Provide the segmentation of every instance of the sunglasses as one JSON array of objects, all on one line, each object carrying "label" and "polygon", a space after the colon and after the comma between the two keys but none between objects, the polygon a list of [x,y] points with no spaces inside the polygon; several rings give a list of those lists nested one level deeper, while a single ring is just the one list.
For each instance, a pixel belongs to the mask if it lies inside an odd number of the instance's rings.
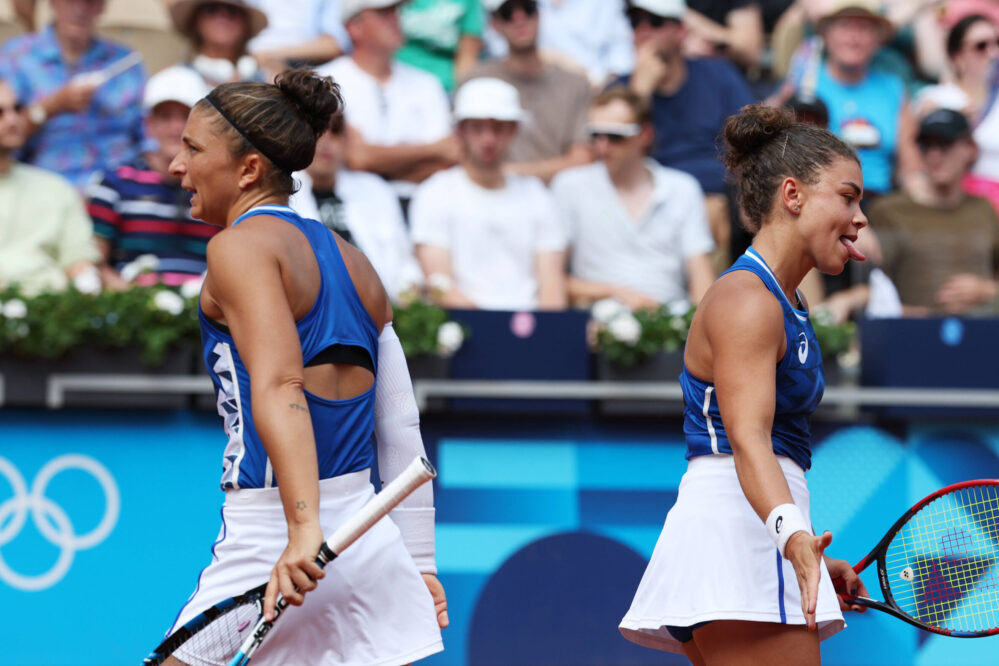
[{"label": "sunglasses", "polygon": [[594,142],[602,138],[613,144],[618,144],[641,133],[642,128],[638,123],[615,124],[606,123],[608,124],[595,124],[589,125],[587,129],[591,142]]},{"label": "sunglasses", "polygon": [[978,53],[986,53],[990,47],[999,47],[999,38],[995,39],[989,40],[983,40],[975,42],[970,45],[971,49]]},{"label": "sunglasses", "polygon": [[16,103],[15,105],[9,106],[4,107],[0,106],[0,118],[4,117],[8,113],[12,113],[15,115],[20,115],[24,110],[24,105],[20,103]]},{"label": "sunglasses", "polygon": [[630,9],[627,14],[632,28],[635,29],[643,23],[647,23],[651,28],[660,28],[666,25],[680,25],[681,21],[675,18],[659,16],[643,10],[635,9]]},{"label": "sunglasses", "polygon": [[536,0],[512,0],[505,3],[494,12],[494,15],[504,21],[510,21],[517,9],[521,9],[527,17],[532,17],[538,12],[538,6]]}]

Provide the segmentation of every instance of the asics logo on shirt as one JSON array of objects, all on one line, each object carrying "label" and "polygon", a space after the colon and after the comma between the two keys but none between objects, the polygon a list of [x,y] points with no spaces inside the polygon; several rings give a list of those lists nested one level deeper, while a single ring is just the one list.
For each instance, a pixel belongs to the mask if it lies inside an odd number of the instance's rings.
[{"label": "asics logo on shirt", "polygon": [[798,351],[798,358],[800,363],[803,364],[805,363],[808,357],[808,351],[809,351],[807,338],[806,333],[802,332],[798,335],[802,338],[799,342]]}]

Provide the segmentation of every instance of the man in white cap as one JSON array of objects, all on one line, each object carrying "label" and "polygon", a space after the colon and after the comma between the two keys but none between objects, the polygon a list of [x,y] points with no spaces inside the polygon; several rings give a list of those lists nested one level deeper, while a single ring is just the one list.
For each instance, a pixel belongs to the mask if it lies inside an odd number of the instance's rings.
[{"label": "man in white cap", "polygon": [[135,277],[137,282],[146,283],[160,281],[175,286],[201,277],[206,268],[206,248],[208,241],[219,229],[189,217],[190,193],[182,189],[179,181],[168,172],[168,165],[183,146],[181,138],[191,108],[210,91],[199,74],[186,66],[175,66],[162,71],[150,78],[144,93],[145,129],[150,142],[142,156],[131,163],[95,179],[87,188],[88,208],[105,262],[101,269],[102,279],[109,288],[127,288],[129,281],[121,276],[122,269],[141,255],[151,254],[159,258],[155,272]]},{"label": "man in white cap", "polygon": [[406,203],[418,184],[434,172],[454,164],[458,158],[458,149],[450,131],[448,98],[439,80],[427,72],[393,60],[404,39],[397,13],[401,0],[341,0],[342,18],[353,45],[353,52],[318,68],[319,74],[332,76],[341,87],[346,103],[345,113],[349,141],[346,162],[348,168],[376,173],[390,181],[401,200]]},{"label": "man in white cap", "polygon": [[463,85],[456,94],[454,111],[455,133],[461,145],[461,164],[431,177],[415,192],[411,208],[411,234],[431,292],[437,302],[445,307],[507,310],[562,309],[567,305],[565,265],[566,240],[552,197],[538,178],[505,173],[503,166],[507,150],[524,116],[515,87],[503,81],[489,77],[474,79]]},{"label": "man in white cap", "polygon": [[508,45],[506,58],[480,63],[466,78],[493,77],[503,80],[517,88],[521,103],[529,118],[510,147],[508,168],[517,173],[537,176],[547,183],[561,170],[591,162],[591,157],[586,134],[586,114],[591,95],[589,82],[583,74],[542,59],[538,46],[540,20],[538,3],[534,0],[484,0],[483,5],[490,15],[492,27],[501,35]]}]

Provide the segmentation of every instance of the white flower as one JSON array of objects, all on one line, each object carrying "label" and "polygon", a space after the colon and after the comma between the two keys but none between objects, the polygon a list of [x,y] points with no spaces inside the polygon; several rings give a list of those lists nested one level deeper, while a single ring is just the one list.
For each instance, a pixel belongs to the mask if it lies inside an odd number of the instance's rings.
[{"label": "white flower", "polygon": [[16,329],[15,331],[18,337],[22,339],[27,337],[30,331],[30,329],[27,323],[21,323]]},{"label": "white flower", "polygon": [[155,295],[153,299],[153,304],[155,308],[169,313],[176,316],[182,313],[184,309],[184,301],[182,297],[173,291],[165,290],[159,290]]},{"label": "white flower", "polygon": [[15,298],[3,304],[2,309],[3,316],[7,319],[23,319],[27,314],[27,307],[24,301]]},{"label": "white flower", "polygon": [[100,293],[102,288],[101,280],[97,268],[93,266],[89,266],[73,278],[73,284],[76,290],[85,294],[95,295]]},{"label": "white flower", "polygon": [[607,324],[607,330],[614,339],[620,342],[631,345],[636,344],[641,336],[642,331],[640,323],[629,311],[618,315]]},{"label": "white flower", "polygon": [[689,302],[685,299],[681,299],[679,300],[673,301],[668,304],[668,310],[671,315],[676,316],[683,316],[690,310],[691,306]]},{"label": "white flower", "polygon": [[200,295],[205,278],[204,273],[199,278],[190,280],[183,283],[180,288],[180,293],[183,298],[190,299],[199,297]]},{"label": "white flower", "polygon": [[464,340],[464,331],[458,323],[453,321],[444,323],[438,328],[437,341],[439,352],[446,356],[449,356],[455,353],[461,346]]},{"label": "white flower", "polygon": [[157,256],[152,254],[144,254],[137,257],[131,262],[127,264],[121,269],[120,274],[123,279],[128,282],[134,281],[137,276],[141,274],[156,271],[159,265],[159,260]]},{"label": "white flower", "polygon": [[594,303],[591,309],[591,314],[592,318],[601,324],[605,325],[619,315],[631,311],[624,303],[612,298],[605,298]]}]

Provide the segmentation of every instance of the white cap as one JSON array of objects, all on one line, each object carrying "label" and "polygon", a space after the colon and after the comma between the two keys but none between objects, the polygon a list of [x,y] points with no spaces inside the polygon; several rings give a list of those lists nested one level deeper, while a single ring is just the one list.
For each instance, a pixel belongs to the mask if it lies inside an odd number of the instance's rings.
[{"label": "white cap", "polygon": [[686,13],[687,7],[684,0],[630,0],[629,7],[643,10],[660,17],[682,20]]},{"label": "white cap", "polygon": [[366,9],[380,9],[401,4],[404,0],[341,0],[341,21],[345,23]]},{"label": "white cap", "polygon": [[143,96],[143,108],[149,110],[161,103],[168,101],[173,101],[181,103],[191,108],[201,99],[207,95],[211,90],[199,73],[186,66],[176,65],[165,69],[150,77],[146,84]]},{"label": "white cap", "polygon": [[461,86],[456,93],[454,103],[454,121],[458,122],[468,119],[487,119],[518,122],[524,120],[524,112],[520,105],[518,90],[510,84],[497,78],[482,77],[470,80]]}]

